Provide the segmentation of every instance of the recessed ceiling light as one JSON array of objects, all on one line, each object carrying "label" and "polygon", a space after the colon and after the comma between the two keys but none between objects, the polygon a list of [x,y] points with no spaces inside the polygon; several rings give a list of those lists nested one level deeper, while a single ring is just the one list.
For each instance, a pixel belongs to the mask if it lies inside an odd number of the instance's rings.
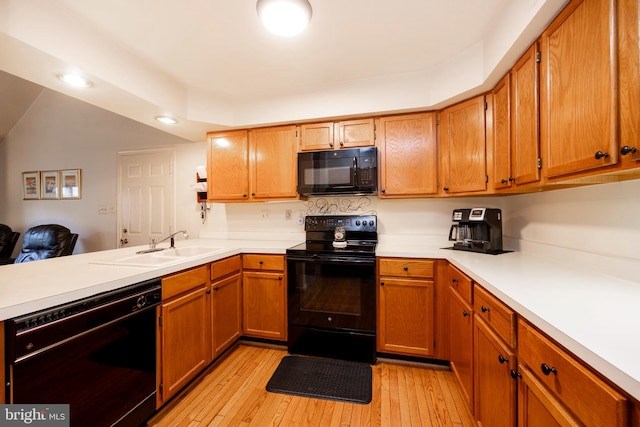
[{"label": "recessed ceiling light", "polygon": [[270,31],[278,35],[285,36],[292,36],[298,34],[304,30],[310,21],[312,14],[312,9],[310,3],[306,0],[257,0],[256,10],[265,27]]},{"label": "recessed ceiling light", "polygon": [[66,73],[64,74],[59,74],[57,77],[65,83],[74,87],[83,88],[87,88],[92,86],[92,82],[89,80],[77,74]]},{"label": "recessed ceiling light", "polygon": [[167,124],[172,125],[177,123],[178,122],[175,118],[168,116],[156,116],[155,119],[160,122],[164,124]]}]

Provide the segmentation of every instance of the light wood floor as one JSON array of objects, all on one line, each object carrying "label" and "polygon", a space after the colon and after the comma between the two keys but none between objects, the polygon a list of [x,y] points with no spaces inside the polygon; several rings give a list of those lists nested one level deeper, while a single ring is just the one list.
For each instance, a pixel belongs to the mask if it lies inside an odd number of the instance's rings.
[{"label": "light wood floor", "polygon": [[171,401],[147,423],[149,427],[188,426],[366,426],[413,426],[475,426],[451,372],[444,369],[433,369],[419,365],[383,361],[373,366],[373,387],[372,402],[366,405],[346,403],[292,396],[267,392],[265,386],[283,357],[288,353],[284,350],[241,344],[220,363],[210,369],[190,386],[188,390]]}]

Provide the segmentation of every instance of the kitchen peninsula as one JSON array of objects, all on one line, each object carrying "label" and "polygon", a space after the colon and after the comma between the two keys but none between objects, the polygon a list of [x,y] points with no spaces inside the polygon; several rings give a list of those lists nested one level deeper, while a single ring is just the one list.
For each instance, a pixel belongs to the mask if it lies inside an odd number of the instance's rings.
[{"label": "kitchen peninsula", "polygon": [[[377,251],[377,257],[431,258],[447,260],[504,303],[635,399],[640,399],[640,367],[637,362],[640,351],[640,342],[628,336],[628,332],[640,330],[640,322],[634,305],[640,300],[640,286],[637,282],[571,267],[555,259],[518,251],[497,256],[442,250],[440,242],[423,243],[414,237],[396,238],[381,236]],[[93,262],[116,255],[135,252],[138,247],[90,253],[17,265],[0,267],[0,320],[7,319],[204,264],[242,253],[284,254],[287,247],[297,244],[295,240],[271,241],[213,240],[201,239],[184,242],[183,246],[206,246],[219,248],[213,253],[186,258],[184,262],[162,267],[141,267],[93,264]]]}]

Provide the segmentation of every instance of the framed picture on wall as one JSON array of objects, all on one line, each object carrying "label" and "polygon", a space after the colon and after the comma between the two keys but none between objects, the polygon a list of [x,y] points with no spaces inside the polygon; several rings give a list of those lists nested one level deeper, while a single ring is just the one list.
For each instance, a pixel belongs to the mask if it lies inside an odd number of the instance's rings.
[{"label": "framed picture on wall", "polygon": [[61,199],[81,199],[81,169],[71,169],[69,170],[62,170],[60,173]]},{"label": "framed picture on wall", "polygon": [[40,175],[37,171],[35,172],[23,172],[23,200],[35,200],[40,199]]},{"label": "framed picture on wall", "polygon": [[41,182],[41,199],[59,199],[59,171],[43,171],[40,176]]}]

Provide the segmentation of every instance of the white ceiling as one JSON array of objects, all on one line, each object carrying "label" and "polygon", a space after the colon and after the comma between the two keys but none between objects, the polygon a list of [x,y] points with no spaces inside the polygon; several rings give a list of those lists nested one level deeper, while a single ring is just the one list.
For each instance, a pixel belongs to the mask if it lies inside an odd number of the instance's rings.
[{"label": "white ceiling", "polygon": [[[206,131],[338,117],[438,108],[492,87],[567,1],[563,0],[312,0],[313,16],[307,31],[294,39],[270,35],[260,24],[255,11],[255,0],[93,0],[0,0],[0,70],[194,141],[203,141]],[[84,71],[95,83],[93,89],[80,91],[64,88],[54,75],[71,67]],[[153,122],[156,114],[173,114],[181,123],[171,127]]]}]

